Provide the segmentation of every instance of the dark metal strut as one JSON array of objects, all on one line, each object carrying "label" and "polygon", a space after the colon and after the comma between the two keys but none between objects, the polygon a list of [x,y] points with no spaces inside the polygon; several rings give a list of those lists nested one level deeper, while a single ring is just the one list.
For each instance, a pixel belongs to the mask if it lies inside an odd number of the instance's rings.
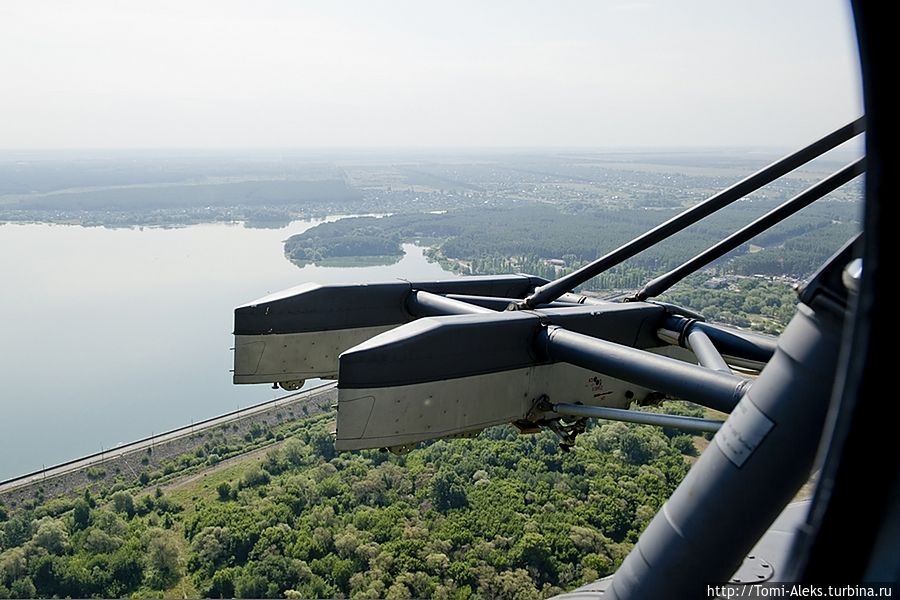
[{"label": "dark metal strut", "polygon": [[865,130],[865,118],[861,117],[804,148],[781,159],[641,235],[613,251],[575,271],[538,288],[522,302],[523,308],[531,308],[556,300],[562,295],[612,267],[617,265],[715,212],[851,139]]},{"label": "dark metal strut", "polygon": [[740,246],[759,234],[848,182],[865,171],[866,160],[862,158],[849,165],[799,194],[676,268],[652,280],[630,299],[640,301],[660,295],[692,273]]}]

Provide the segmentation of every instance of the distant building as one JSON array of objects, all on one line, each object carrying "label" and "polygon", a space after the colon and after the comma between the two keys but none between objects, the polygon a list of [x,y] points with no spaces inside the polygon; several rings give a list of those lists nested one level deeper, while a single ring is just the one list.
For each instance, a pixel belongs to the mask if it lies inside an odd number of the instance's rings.
[{"label": "distant building", "polygon": [[728,287],[728,281],[723,277],[712,277],[703,283],[703,287],[710,289],[720,289]]}]

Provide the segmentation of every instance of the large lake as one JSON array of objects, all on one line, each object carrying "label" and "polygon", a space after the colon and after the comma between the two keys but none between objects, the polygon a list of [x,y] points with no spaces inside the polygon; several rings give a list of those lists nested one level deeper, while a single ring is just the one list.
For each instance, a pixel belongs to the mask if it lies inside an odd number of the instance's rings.
[{"label": "large lake", "polygon": [[424,258],[421,248],[405,245],[406,256],[394,265],[361,267],[298,267],[284,258],[282,241],[316,224],[312,221],[299,221],[280,229],[251,229],[240,225],[212,224],[173,229],[111,229],[39,224],[0,225],[0,317],[2,328],[0,356],[0,480],[243,407],[284,394],[265,385],[235,386],[230,382],[233,307],[272,292],[305,282],[334,283],[402,278],[434,279],[454,276]]}]

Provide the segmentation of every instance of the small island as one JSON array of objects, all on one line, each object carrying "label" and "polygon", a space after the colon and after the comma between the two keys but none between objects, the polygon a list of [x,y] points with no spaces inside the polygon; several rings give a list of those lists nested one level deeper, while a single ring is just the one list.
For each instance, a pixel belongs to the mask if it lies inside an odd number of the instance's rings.
[{"label": "small island", "polygon": [[324,223],[302,233],[290,237],[285,243],[285,256],[296,264],[316,263],[334,265],[336,260],[342,263],[350,261],[354,264],[390,264],[399,260],[404,255],[399,232],[386,230],[378,226],[376,217],[352,217],[329,223]]}]

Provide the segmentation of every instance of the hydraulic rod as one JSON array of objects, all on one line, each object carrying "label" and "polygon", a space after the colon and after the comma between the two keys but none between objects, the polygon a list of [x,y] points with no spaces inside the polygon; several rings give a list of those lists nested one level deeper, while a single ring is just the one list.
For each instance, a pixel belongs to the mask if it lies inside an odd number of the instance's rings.
[{"label": "hydraulic rod", "polygon": [[708,432],[715,433],[724,422],[715,420],[684,416],[653,413],[621,409],[565,403],[552,404],[552,412],[564,415],[612,420],[699,432]]}]

